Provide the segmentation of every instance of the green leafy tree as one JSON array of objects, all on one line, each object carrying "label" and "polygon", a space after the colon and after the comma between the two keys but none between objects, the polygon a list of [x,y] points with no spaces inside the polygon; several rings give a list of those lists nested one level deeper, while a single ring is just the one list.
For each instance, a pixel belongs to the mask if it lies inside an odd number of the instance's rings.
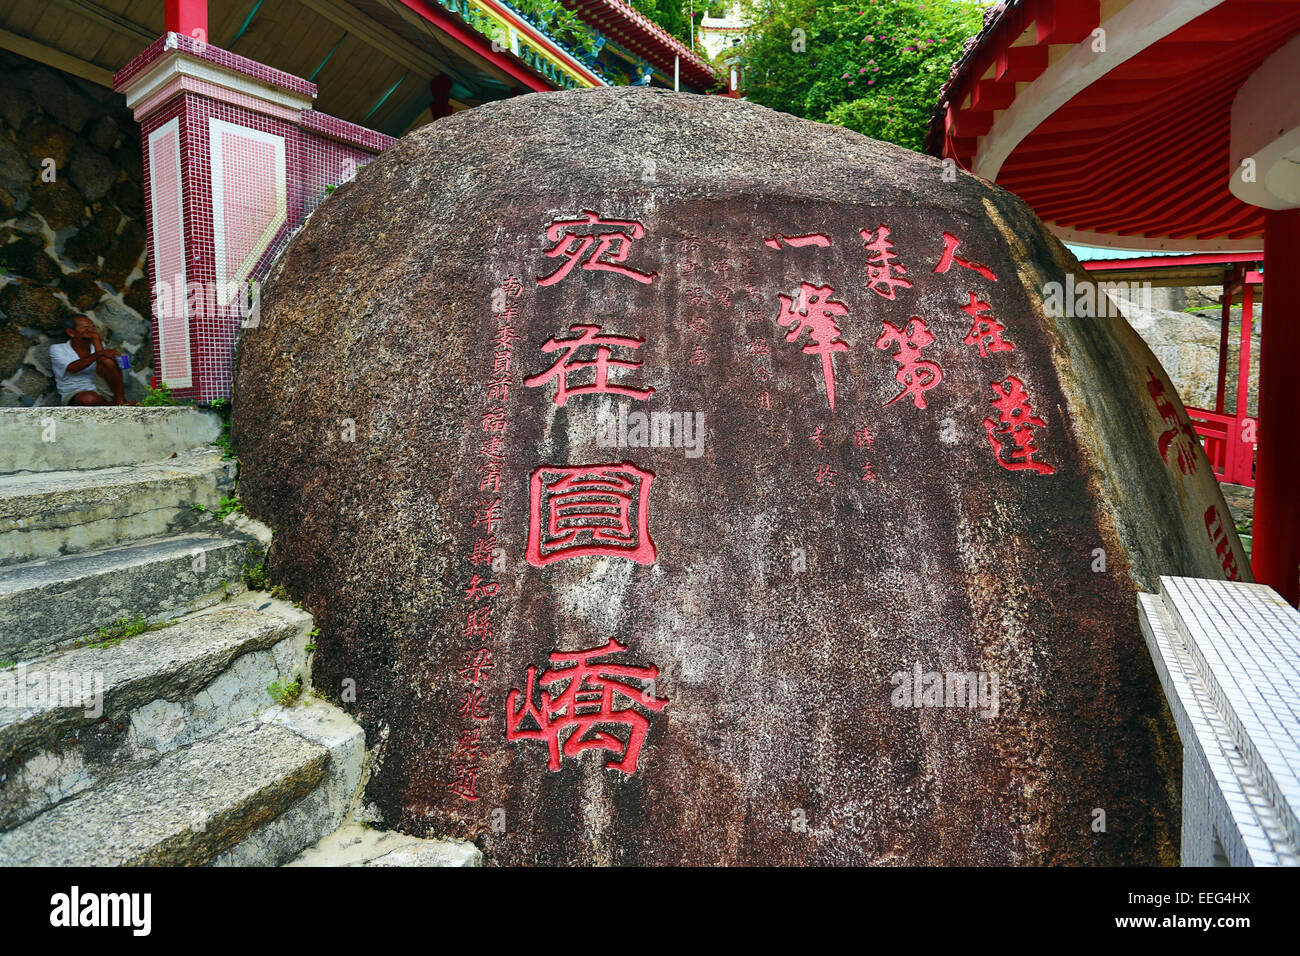
[{"label": "green leafy tree", "polygon": [[743,93],[752,101],[802,117],[835,124],[915,150],[922,149],[926,130],[940,91],[967,38],[980,30],[985,4],[968,0],[859,0],[850,3],[819,0],[747,0],[748,13],[753,25],[742,45]]},{"label": "green leafy tree", "polygon": [[[512,0],[512,5],[523,14],[533,19],[554,38],[565,44],[582,51],[590,51],[594,49],[595,37],[591,29],[579,17],[556,0]],[[505,39],[503,32],[497,39]]]},{"label": "green leafy tree", "polygon": [[648,17],[675,37],[688,41],[690,34],[690,24],[687,8],[689,0],[629,0],[631,6]]}]

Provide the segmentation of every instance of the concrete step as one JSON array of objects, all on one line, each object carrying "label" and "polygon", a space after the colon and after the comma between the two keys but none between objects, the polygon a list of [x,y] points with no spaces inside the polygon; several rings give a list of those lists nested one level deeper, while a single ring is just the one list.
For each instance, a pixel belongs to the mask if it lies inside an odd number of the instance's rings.
[{"label": "concrete step", "polygon": [[366,758],[365,736],[361,726],[342,710],[312,697],[304,696],[299,704],[289,707],[276,707],[260,715],[263,721],[289,730],[330,754],[327,772],[316,787],[301,800],[210,861],[215,866],[284,865],[328,834],[336,831],[360,802]]},{"label": "concrete step", "polygon": [[[329,777],[331,758],[329,749],[302,736],[284,724],[255,720],[227,729],[135,769],[67,801],[0,836],[0,866],[49,866],[200,865],[234,860],[221,859],[249,839],[256,844],[264,829],[286,815]],[[261,853],[249,851],[240,862],[277,864],[290,858],[283,846],[272,841]],[[310,833],[300,833],[290,843],[308,838]],[[318,834],[297,847],[307,846]]]},{"label": "concrete step", "polygon": [[471,867],[482,865],[482,853],[473,843],[457,840],[423,839],[394,831],[383,831],[348,822],[301,853],[286,865],[294,867]]},{"label": "concrete step", "polygon": [[148,408],[129,407],[75,408],[70,407],[0,408],[0,475],[26,471],[41,472],[115,467],[145,461],[159,461],[186,451],[209,445],[221,435],[221,421],[218,415],[186,406]]},{"label": "concrete step", "polygon": [[273,705],[266,688],[275,680],[285,684],[308,672],[306,646],[312,625],[310,615],[262,592],[248,592],[230,603],[178,619],[170,627],[130,638],[115,646],[79,648],[55,653],[0,673],[0,830],[16,826],[57,803],[94,786],[127,765],[147,761],[246,720]]},{"label": "concrete step", "polygon": [[218,602],[229,594],[243,592],[244,564],[261,559],[258,539],[223,525],[220,529],[141,541],[101,550],[32,561],[0,569],[0,665],[9,660],[21,662],[53,650],[65,642],[96,634],[99,627],[141,615],[149,619],[171,618]]},{"label": "concrete step", "polygon": [[182,531],[204,521],[210,523],[224,496],[233,493],[236,471],[235,460],[223,460],[221,450],[208,447],[183,452],[164,461],[89,470],[15,473],[0,476],[0,566],[66,554],[71,554]]}]

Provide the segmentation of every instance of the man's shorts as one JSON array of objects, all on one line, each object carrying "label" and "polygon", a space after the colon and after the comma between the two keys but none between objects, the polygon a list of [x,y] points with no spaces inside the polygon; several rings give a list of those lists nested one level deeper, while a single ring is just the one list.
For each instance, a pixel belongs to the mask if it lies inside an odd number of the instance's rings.
[{"label": "man's shorts", "polygon": [[[115,396],[113,392],[99,376],[96,376],[94,383],[94,389],[97,393],[110,402],[115,401]],[[86,391],[88,389],[81,389],[61,397],[61,404],[65,406],[70,405],[74,397],[82,391]]]}]

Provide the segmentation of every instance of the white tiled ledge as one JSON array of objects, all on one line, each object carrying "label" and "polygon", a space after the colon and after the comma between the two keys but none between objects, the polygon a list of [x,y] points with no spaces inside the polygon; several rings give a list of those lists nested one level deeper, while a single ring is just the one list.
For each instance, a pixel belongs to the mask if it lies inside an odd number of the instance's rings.
[{"label": "white tiled ledge", "polygon": [[1249,583],[1162,576],[1160,595],[1138,595],[1141,626],[1184,747],[1182,858],[1184,865],[1300,865],[1300,620],[1300,614],[1269,587]]}]

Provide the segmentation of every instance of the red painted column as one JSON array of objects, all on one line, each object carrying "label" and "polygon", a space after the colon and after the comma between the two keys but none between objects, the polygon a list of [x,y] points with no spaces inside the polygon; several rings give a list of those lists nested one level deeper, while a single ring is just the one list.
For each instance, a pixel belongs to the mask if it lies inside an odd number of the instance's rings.
[{"label": "red painted column", "polygon": [[206,43],[208,39],[208,0],[165,0],[165,30],[189,36]]},{"label": "red painted column", "polygon": [[1300,350],[1300,268],[1300,209],[1265,212],[1265,291],[1259,363],[1258,427],[1259,443],[1257,454],[1252,566],[1256,580],[1274,587],[1292,606],[1300,602],[1300,465],[1300,383],[1292,372]]}]

